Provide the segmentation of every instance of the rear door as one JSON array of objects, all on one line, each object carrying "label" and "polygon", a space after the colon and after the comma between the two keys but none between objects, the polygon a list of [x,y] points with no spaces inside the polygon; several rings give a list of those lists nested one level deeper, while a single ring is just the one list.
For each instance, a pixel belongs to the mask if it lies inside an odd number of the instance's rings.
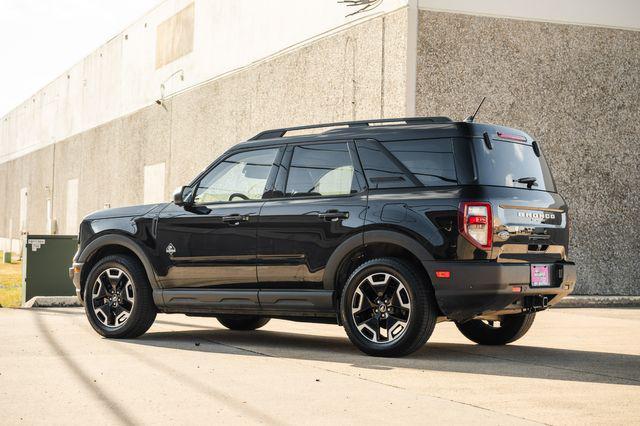
[{"label": "rear door", "polygon": [[308,143],[288,146],[277,177],[274,198],[265,201],[260,214],[258,233],[258,276],[261,307],[268,309],[295,309],[299,307],[315,309],[331,309],[331,291],[323,295],[316,293],[301,294],[300,292],[322,291],[324,275],[328,260],[338,246],[348,238],[362,232],[367,201],[363,178],[353,144],[344,140],[327,143]]}]

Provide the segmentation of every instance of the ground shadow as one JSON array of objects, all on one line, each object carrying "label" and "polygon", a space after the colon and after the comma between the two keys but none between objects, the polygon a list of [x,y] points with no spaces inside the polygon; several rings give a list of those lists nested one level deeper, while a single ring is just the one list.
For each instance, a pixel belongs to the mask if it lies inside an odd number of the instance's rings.
[{"label": "ground shadow", "polygon": [[[321,336],[263,330],[240,332],[221,329],[201,329],[169,332],[150,332],[137,339],[126,341],[133,344],[174,348],[184,350],[217,353],[235,353],[253,356],[267,356],[296,359],[346,363],[358,368],[375,369],[409,368],[418,370],[465,373],[514,377],[631,385],[640,386],[640,356],[634,355],[526,346],[516,344],[498,347],[486,347],[470,344],[430,342],[417,352],[405,358],[376,358],[361,354],[346,337]],[[187,328],[187,324],[173,323]]]},{"label": "ground shadow", "polygon": [[[525,378],[616,384],[640,386],[640,355],[635,355],[527,346],[516,344],[492,347],[469,344],[430,342],[417,352],[405,358],[377,358],[364,355],[357,350],[346,337],[312,335],[264,330],[242,332],[166,320],[157,320],[156,323],[167,326],[178,326],[187,330],[164,332],[149,332],[139,338],[121,341],[131,344],[152,346],[221,354],[233,354],[253,356],[268,356],[294,359],[346,363],[358,368],[386,370],[396,368],[408,368],[425,371],[451,372]],[[83,311],[59,309],[45,311],[73,315],[84,315]]]}]

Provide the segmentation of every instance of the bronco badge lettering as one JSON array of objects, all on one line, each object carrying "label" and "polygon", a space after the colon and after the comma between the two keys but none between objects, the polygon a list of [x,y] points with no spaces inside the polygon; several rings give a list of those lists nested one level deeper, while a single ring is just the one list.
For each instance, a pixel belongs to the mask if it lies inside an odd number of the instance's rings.
[{"label": "bronco badge lettering", "polygon": [[554,213],[542,212],[527,212],[519,211],[516,216],[521,217],[535,219],[555,219],[555,215]]}]

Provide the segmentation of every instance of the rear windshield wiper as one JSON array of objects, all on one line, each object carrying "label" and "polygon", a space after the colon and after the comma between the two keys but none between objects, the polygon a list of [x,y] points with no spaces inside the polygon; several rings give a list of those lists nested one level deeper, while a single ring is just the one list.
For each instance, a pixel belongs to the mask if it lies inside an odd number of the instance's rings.
[{"label": "rear windshield wiper", "polygon": [[521,183],[522,184],[526,184],[528,189],[530,189],[534,186],[538,186],[536,182],[537,182],[537,178],[533,177],[523,177],[518,179],[514,179],[513,182]]}]

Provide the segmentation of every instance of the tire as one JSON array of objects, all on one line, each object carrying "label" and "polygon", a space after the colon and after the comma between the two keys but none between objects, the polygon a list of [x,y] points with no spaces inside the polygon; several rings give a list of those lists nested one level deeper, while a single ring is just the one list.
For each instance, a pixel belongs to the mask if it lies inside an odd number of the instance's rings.
[{"label": "tire", "polygon": [[457,327],[463,335],[473,342],[483,345],[504,345],[515,341],[525,335],[532,325],[535,318],[535,313],[508,315],[504,316],[500,322],[500,326],[493,326],[481,320],[472,320],[462,323],[456,323]]},{"label": "tire", "polygon": [[365,262],[352,272],[345,285],[340,302],[340,314],[346,333],[353,344],[368,355],[386,357],[398,357],[408,355],[423,346],[432,333],[436,323],[437,309],[432,289],[424,274],[410,263],[394,258],[379,258]]},{"label": "tire", "polygon": [[225,327],[231,330],[246,331],[255,330],[260,328],[267,324],[270,320],[270,318],[258,316],[246,315],[222,315],[217,317],[217,320]]},{"label": "tire", "polygon": [[[90,323],[94,330],[104,337],[117,339],[134,338],[144,334],[152,325],[156,317],[157,309],[153,301],[152,290],[147,278],[145,271],[137,259],[124,255],[111,255],[102,259],[93,267],[88,276],[84,290],[85,312]],[[115,284],[116,292],[112,291]]]}]

